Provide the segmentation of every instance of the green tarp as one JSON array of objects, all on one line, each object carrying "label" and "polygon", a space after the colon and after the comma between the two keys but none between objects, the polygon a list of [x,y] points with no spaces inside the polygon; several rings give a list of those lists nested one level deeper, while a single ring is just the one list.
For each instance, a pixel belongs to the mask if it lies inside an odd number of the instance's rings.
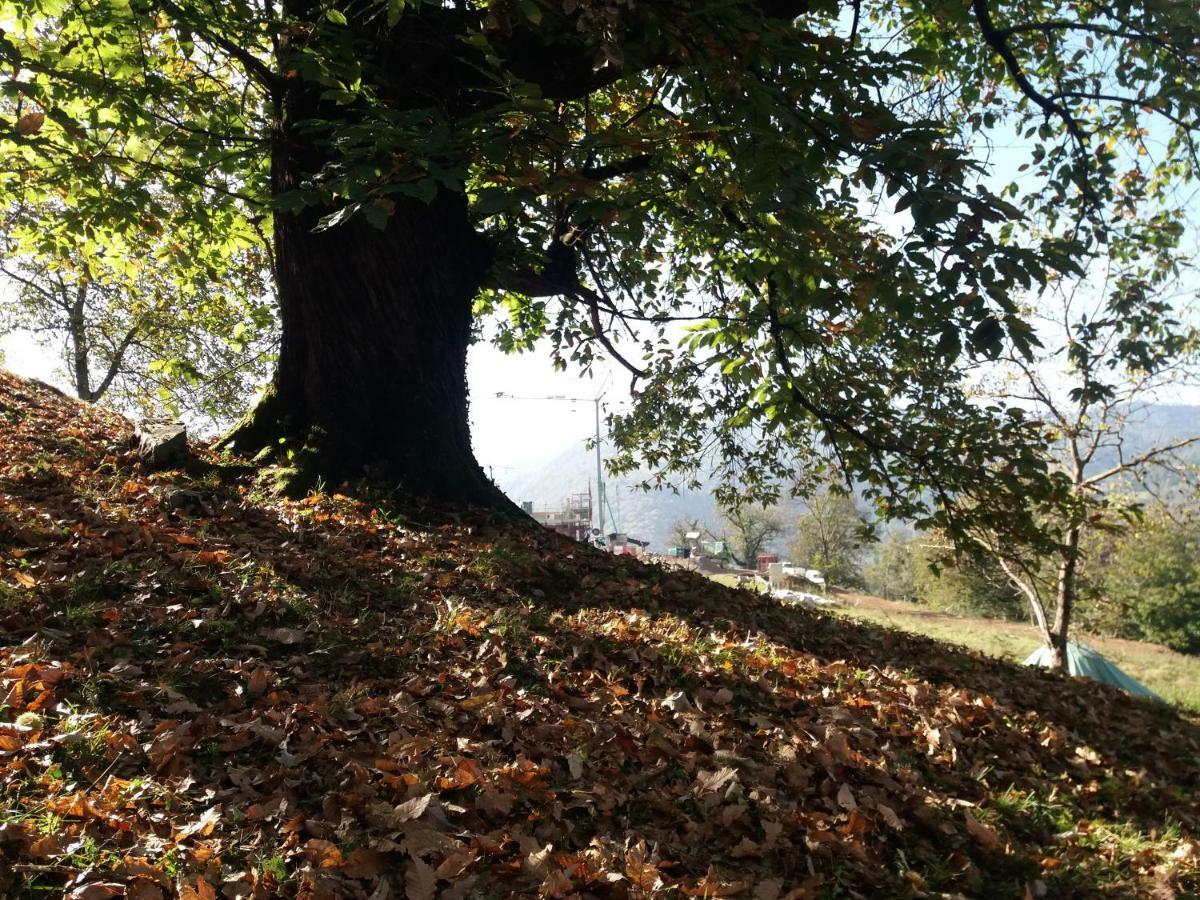
[{"label": "green tarp", "polygon": [[[1162,702],[1166,702],[1088,645],[1069,640],[1067,648],[1068,672],[1074,676],[1082,676],[1121,688],[1135,695],[1147,697]],[[1050,667],[1052,656],[1050,648],[1043,645],[1025,660],[1025,665]]]}]

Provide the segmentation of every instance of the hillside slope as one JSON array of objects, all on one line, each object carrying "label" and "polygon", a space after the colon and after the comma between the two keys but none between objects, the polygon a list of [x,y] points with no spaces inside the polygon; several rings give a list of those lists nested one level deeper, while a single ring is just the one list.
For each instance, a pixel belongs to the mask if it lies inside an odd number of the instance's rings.
[{"label": "hillside slope", "polygon": [[464,516],[418,525],[389,505],[332,494],[289,503],[268,497],[253,476],[207,454],[186,472],[145,473],[126,448],[127,422],[0,374],[0,689],[1,883],[11,896],[413,898],[526,895],[557,897],[1180,897],[1198,889],[1200,722],[1110,690],[970,655],[926,639],[776,606],[759,596],[597,553],[548,533]]}]

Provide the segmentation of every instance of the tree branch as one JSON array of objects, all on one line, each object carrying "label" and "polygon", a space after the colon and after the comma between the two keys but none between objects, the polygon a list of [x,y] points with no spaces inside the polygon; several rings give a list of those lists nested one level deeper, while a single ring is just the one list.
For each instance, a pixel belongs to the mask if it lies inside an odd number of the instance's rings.
[{"label": "tree branch", "polygon": [[1152,449],[1128,461],[1124,461],[1081,482],[1082,486],[1091,487],[1097,485],[1108,479],[1124,472],[1134,470],[1163,456],[1191,445],[1200,443],[1200,434],[1186,438],[1180,439],[1164,446]]},{"label": "tree branch", "polygon": [[248,75],[269,91],[274,90],[283,80],[265,64],[247,50],[189,17],[187,12],[172,0],[158,0],[161,6],[178,20],[187,24],[188,28],[192,30],[214,46],[219,48],[241,64]]},{"label": "tree branch", "polygon": [[[1012,49],[1008,44],[1006,35],[994,25],[987,0],[972,0],[972,9],[985,42],[1000,56],[1010,76],[1022,93],[1049,116],[1055,116],[1063,122],[1076,145],[1077,154],[1082,164],[1086,165],[1087,135],[1071,112],[1066,107],[1043,94],[1034,86],[1024,72]],[[1081,172],[1080,188],[1092,203],[1098,203],[1098,199],[1087,180],[1085,167]]]}]

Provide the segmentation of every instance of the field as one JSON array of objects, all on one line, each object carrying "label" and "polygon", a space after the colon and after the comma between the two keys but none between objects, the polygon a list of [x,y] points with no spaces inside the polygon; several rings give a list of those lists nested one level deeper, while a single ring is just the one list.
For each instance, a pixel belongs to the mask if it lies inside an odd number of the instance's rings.
[{"label": "field", "polygon": [[[1032,625],[1004,620],[958,616],[935,611],[916,604],[893,601],[859,593],[839,591],[837,597],[842,605],[829,609],[834,613],[853,620],[865,621],[923,635],[1016,662],[1022,662],[1039,646],[1039,638]],[[1170,702],[1193,711],[1200,711],[1200,658],[1177,653],[1160,645],[1079,633],[1076,637],[1099,651],[1139,681]],[[737,576],[718,574],[709,577],[728,587],[739,587]],[[766,590],[762,582],[749,582],[743,587],[757,591]]]},{"label": "field", "polygon": [[[841,595],[843,605],[834,609],[837,614],[924,635],[1010,660],[1023,661],[1040,643],[1033,626],[1008,621],[950,615],[923,608],[915,604],[890,601],[862,594],[846,593]],[[1155,644],[1081,634],[1076,637],[1098,650],[1138,680],[1169,701],[1200,712],[1200,658],[1180,654]]]}]

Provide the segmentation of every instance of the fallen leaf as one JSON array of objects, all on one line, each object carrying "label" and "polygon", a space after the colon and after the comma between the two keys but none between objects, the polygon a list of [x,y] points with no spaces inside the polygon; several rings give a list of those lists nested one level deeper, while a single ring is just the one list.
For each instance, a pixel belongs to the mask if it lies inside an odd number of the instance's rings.
[{"label": "fallen leaf", "polygon": [[419,819],[427,809],[434,795],[429,793],[418,797],[413,798],[398,805],[395,810],[395,819],[401,823]]},{"label": "fallen leaf", "polygon": [[199,820],[186,826],[175,833],[174,838],[176,842],[181,842],[191,837],[205,837],[211,833],[219,820],[221,811],[219,806],[213,806],[204,812]]},{"label": "fallen leaf", "polygon": [[125,895],[125,885],[116,883],[106,883],[94,882],[74,888],[67,896],[65,900],[103,900],[107,898]]},{"label": "fallen leaf", "polygon": [[415,858],[410,861],[405,876],[406,899],[411,900],[433,900],[436,893],[437,877],[433,869],[420,858]]},{"label": "fallen leaf", "polygon": [[859,807],[854,794],[849,785],[844,782],[839,789],[837,796],[837,802],[840,807],[847,810],[855,810]]},{"label": "fallen leaf", "polygon": [[989,850],[998,850],[1002,845],[1002,841],[996,830],[975,818],[969,810],[964,810],[967,832]]}]

